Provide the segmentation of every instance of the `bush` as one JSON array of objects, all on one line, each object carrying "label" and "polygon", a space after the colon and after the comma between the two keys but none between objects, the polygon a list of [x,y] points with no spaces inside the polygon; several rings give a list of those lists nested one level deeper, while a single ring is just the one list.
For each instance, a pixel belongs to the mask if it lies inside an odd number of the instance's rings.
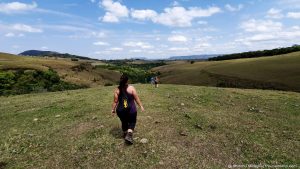
[{"label": "bush", "polygon": [[163,62],[151,63],[139,64],[135,64],[129,63],[122,61],[109,61],[110,64],[104,65],[99,65],[95,67],[97,67],[104,68],[110,70],[117,70],[121,72],[123,74],[127,75],[131,82],[132,83],[147,83],[147,79],[149,79],[154,76],[161,75],[161,73],[159,72],[155,72],[149,71],[154,67],[165,65],[165,63]]},{"label": "bush", "polygon": [[113,84],[109,83],[105,83],[104,86],[113,86]]},{"label": "bush", "polygon": [[78,59],[76,58],[71,58],[71,61],[78,61]]},{"label": "bush", "polygon": [[13,71],[0,71],[0,95],[21,94],[36,92],[55,91],[59,91],[73,89],[83,88],[83,86],[80,86],[73,84],[68,83],[60,80],[60,78],[56,72],[54,70],[50,69],[46,71],[32,70],[25,70],[19,69],[21,70]]}]

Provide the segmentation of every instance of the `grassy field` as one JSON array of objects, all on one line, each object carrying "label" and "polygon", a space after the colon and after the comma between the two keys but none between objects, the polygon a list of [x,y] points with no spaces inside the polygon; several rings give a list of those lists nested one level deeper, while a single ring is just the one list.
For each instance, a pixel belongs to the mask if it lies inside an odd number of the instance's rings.
[{"label": "grassy field", "polygon": [[[138,112],[138,121],[134,137],[136,143],[132,146],[126,146],[121,138],[120,123],[117,117],[112,117],[110,113],[114,86],[94,88],[60,92],[33,94],[4,97],[0,97],[0,168],[226,168],[231,164],[268,164],[295,165],[300,164],[300,123],[300,94],[292,92],[282,92],[278,91],[205,87],[177,85],[161,85],[156,89],[149,85],[135,85],[144,104],[146,112]],[[148,143],[144,144],[139,141],[143,138],[148,139]]]},{"label": "grassy field", "polygon": [[58,72],[59,75],[63,80],[68,82],[91,87],[108,84],[115,84],[120,77],[120,73],[115,71],[108,70],[99,68],[95,69],[94,66],[104,64],[103,62],[97,61],[82,60],[76,61],[71,61],[71,59],[59,58],[32,57],[18,56],[4,53],[0,53],[0,70],[23,69],[47,70],[51,68]]},{"label": "grassy field", "polygon": [[201,62],[195,62],[194,64],[190,64],[190,62],[182,61],[177,61],[165,66],[154,68],[155,71],[159,71],[162,73],[161,78],[162,83],[178,84],[197,85],[220,86],[229,87],[273,89],[285,90],[300,91],[300,52],[295,52],[293,53],[269,57],[241,59],[223,61]]}]

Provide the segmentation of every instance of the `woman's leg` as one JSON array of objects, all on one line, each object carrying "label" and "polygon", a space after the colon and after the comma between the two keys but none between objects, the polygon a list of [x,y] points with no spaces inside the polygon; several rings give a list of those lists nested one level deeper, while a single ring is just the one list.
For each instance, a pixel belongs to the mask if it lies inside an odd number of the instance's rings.
[{"label": "woman's leg", "polygon": [[136,123],[137,116],[137,112],[129,112],[128,115],[128,128],[129,132],[132,132],[134,130]]},{"label": "woman's leg", "polygon": [[128,128],[128,118],[126,114],[128,113],[122,112],[117,112],[117,114],[120,119],[122,126],[122,128],[123,132],[127,132]]},{"label": "woman's leg", "polygon": [[136,123],[137,112],[129,112],[128,115],[128,129],[127,133],[125,137],[125,141],[129,144],[133,144],[133,133]]}]

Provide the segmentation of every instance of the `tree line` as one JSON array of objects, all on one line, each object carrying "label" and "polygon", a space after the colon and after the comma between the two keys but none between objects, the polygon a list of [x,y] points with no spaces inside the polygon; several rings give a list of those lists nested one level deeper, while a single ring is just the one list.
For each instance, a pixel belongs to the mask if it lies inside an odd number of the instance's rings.
[{"label": "tree line", "polygon": [[290,47],[280,48],[278,48],[270,50],[254,51],[240,53],[230,54],[214,57],[207,59],[210,61],[228,60],[234,59],[247,58],[254,58],[258,57],[271,56],[285,54],[289,53],[294,52],[300,51],[300,45],[294,45]]}]

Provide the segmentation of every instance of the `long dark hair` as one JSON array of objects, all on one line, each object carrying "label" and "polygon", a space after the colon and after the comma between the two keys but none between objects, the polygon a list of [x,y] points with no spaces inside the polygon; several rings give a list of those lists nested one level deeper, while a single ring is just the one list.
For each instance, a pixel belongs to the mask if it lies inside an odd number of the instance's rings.
[{"label": "long dark hair", "polygon": [[126,89],[128,86],[127,81],[128,83],[128,77],[127,76],[123,74],[120,78],[120,80],[118,88],[120,91],[121,94],[123,92],[121,91],[126,91]]}]

